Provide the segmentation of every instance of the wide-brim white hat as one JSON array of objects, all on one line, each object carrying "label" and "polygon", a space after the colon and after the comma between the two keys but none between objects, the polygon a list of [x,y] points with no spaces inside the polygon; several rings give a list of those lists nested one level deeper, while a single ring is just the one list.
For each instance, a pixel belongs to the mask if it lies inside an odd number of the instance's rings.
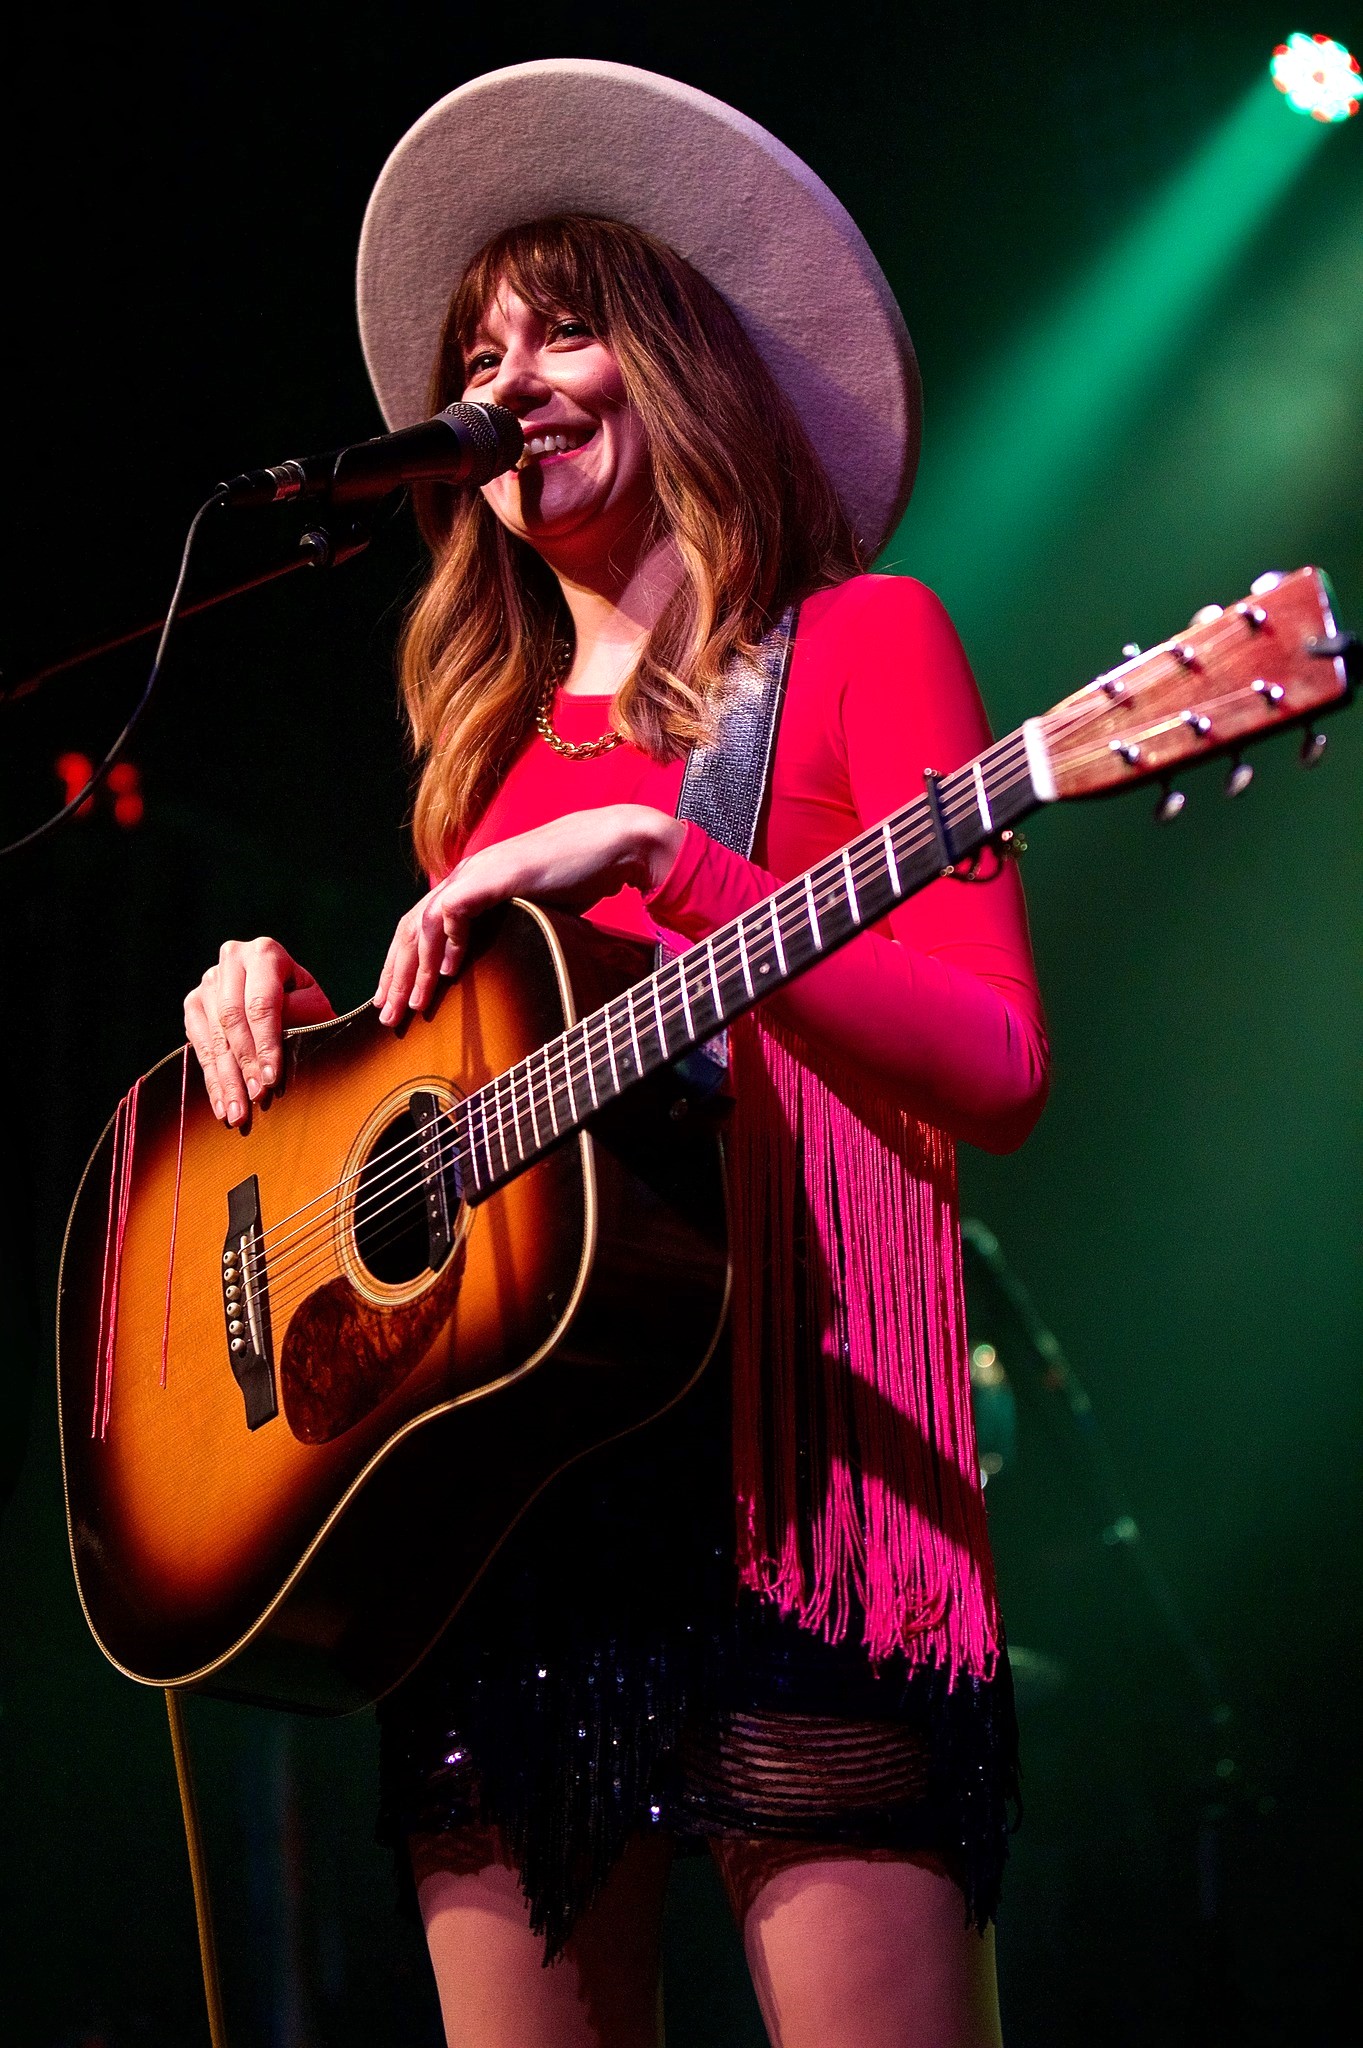
[{"label": "wide-brim white hat", "polygon": [[484,74],[443,97],[404,135],[382,170],[366,210],[360,245],[357,287],[360,331],[369,372],[388,427],[398,430],[425,417],[431,374],[451,294],[472,257],[493,235],[522,222],[568,212],[605,216],[649,231],[682,255],[723,294],[804,425],[869,559],[883,546],[908,502],[920,448],[921,388],[914,350],[896,300],[862,233],[826,184],[774,136],[724,103],[685,84],[632,67],[584,58],[532,62]]}]

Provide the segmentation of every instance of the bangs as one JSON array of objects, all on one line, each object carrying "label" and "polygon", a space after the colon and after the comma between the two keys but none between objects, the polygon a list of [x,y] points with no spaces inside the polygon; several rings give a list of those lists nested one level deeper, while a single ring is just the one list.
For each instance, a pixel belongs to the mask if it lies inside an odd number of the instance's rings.
[{"label": "bangs", "polygon": [[608,338],[609,316],[601,286],[600,230],[609,224],[583,216],[525,222],[497,236],[476,255],[460,284],[453,306],[449,337],[467,354],[499,289],[506,283],[542,318],[570,312],[586,320],[602,338]]}]

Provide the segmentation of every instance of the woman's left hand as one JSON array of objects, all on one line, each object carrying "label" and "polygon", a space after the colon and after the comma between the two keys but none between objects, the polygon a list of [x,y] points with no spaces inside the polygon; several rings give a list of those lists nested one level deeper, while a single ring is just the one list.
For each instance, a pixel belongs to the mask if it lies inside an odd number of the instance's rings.
[{"label": "woman's left hand", "polygon": [[465,949],[470,923],[482,912],[517,895],[576,909],[585,907],[631,884],[646,892],[663,882],[680,849],[685,828],[680,821],[648,806],[623,804],[569,814],[534,830],[484,848],[462,861],[400,920],[391,942],[373,1001],[385,1023],[394,1024],[405,1012],[425,1008],[441,978],[456,974]]}]

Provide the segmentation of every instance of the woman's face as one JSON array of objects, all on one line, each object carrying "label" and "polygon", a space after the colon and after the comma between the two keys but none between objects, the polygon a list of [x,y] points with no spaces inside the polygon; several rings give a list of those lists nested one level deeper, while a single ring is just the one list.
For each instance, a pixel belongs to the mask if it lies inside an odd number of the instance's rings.
[{"label": "woman's face", "polygon": [[467,354],[464,399],[497,403],[515,413],[525,434],[526,452],[518,469],[503,474],[484,487],[483,494],[502,523],[554,562],[589,570],[594,558],[604,561],[632,526],[642,533],[653,492],[647,444],[640,418],[629,402],[619,364],[611,349],[575,315],[541,315],[504,283],[487,310]]}]

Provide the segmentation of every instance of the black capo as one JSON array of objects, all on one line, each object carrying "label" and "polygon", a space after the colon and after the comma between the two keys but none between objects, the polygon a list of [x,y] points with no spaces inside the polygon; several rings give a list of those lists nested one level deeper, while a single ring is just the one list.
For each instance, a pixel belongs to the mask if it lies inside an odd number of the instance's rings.
[{"label": "black capo", "polygon": [[955,871],[955,863],[952,856],[940,798],[940,777],[932,769],[924,769],[925,797],[931,822],[937,853],[939,870],[942,876],[952,875]]}]

